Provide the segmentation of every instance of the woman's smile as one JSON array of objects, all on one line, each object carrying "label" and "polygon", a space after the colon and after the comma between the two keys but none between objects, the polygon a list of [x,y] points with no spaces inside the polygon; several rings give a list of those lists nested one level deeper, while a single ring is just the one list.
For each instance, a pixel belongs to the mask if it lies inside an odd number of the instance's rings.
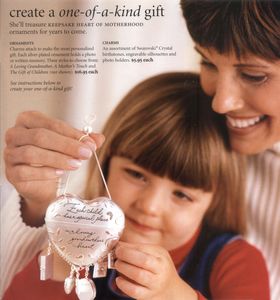
[{"label": "woman's smile", "polygon": [[244,136],[244,137],[251,134],[258,134],[259,129],[260,130],[264,130],[267,125],[268,127],[269,118],[263,115],[264,116],[248,117],[232,117],[228,115],[226,115],[226,122],[230,135],[237,135]]}]

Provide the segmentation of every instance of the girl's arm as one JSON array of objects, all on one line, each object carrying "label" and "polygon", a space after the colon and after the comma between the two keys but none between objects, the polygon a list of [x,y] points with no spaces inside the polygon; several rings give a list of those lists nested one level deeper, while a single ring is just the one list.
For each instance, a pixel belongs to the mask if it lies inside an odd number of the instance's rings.
[{"label": "girl's arm", "polygon": [[270,298],[268,273],[264,259],[260,251],[259,250],[242,239],[238,239],[228,244],[222,249],[213,266],[213,270],[210,277],[210,288],[213,299],[226,299],[224,298],[241,299],[269,300]]}]

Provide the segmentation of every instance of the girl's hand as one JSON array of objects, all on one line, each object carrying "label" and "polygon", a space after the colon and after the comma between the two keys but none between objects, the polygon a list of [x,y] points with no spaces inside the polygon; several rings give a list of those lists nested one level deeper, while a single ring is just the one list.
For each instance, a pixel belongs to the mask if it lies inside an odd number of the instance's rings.
[{"label": "girl's hand", "polygon": [[141,300],[167,300],[174,299],[178,300],[183,299],[197,300],[197,293],[186,283],[180,278],[169,254],[168,251],[161,247],[155,245],[139,244],[134,244],[119,242],[115,252],[117,259],[115,265],[117,271],[121,274],[116,279],[116,283],[119,289],[127,295],[133,298]]},{"label": "girl's hand", "polygon": [[89,159],[95,146],[99,147],[105,138],[101,135],[94,134],[80,142],[78,141],[84,132],[73,128],[63,121],[49,117],[39,112],[34,111],[30,111],[19,114],[15,126],[7,130],[6,135],[6,147],[4,151],[4,157],[6,169],[6,177],[12,183],[24,200],[22,210],[22,215],[25,222],[29,225],[40,226],[44,221],[44,217],[45,211],[50,202],[55,198],[58,180],[66,170],[76,170],[80,165],[82,160]]}]

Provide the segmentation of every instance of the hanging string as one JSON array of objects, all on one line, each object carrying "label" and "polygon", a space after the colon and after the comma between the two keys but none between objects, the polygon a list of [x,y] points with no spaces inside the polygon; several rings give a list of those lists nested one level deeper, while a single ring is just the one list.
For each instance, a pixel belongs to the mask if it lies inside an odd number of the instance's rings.
[{"label": "hanging string", "polygon": [[[110,199],[112,199],[106,182],[103,172],[101,167],[97,156],[96,151],[93,151],[94,156],[100,173],[101,177],[107,193]],[[84,138],[89,136],[88,132],[87,134],[83,135],[79,140],[81,142]]]},{"label": "hanging string", "polygon": [[70,177],[70,171],[67,171],[66,176],[66,181],[64,186],[63,193],[61,194],[65,195],[66,194],[66,190],[67,190]]},{"label": "hanging string", "polygon": [[[80,137],[79,142],[80,142],[85,138],[89,136],[89,135],[92,131],[91,122],[92,124],[95,120],[95,116],[89,115],[90,116],[86,116],[85,121],[86,125],[85,125],[83,130],[85,134],[84,135]],[[101,177],[107,193],[110,199],[112,200],[111,195],[108,188],[103,172],[101,167],[95,150],[93,152]],[[66,175],[66,180],[63,192],[62,194],[65,195],[68,187],[70,176],[70,171],[68,171]]]},{"label": "hanging string", "polygon": [[97,163],[98,168],[100,172],[101,177],[105,187],[107,193],[109,197],[109,199],[111,199],[112,200],[107,184],[103,173],[96,153],[95,151],[93,152]]}]

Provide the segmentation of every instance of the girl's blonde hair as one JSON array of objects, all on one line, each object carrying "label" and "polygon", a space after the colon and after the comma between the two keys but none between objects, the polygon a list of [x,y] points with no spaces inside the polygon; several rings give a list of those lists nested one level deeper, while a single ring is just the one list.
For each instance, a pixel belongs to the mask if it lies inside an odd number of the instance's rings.
[{"label": "girl's blonde hair", "polygon": [[[159,176],[166,177],[182,185],[214,192],[212,202],[204,218],[206,224],[220,230],[227,230],[241,233],[245,233],[244,204],[244,175],[243,160],[235,153],[231,151],[223,117],[213,112],[211,108],[211,99],[202,92],[197,74],[176,72],[154,76],[140,83],[129,92],[114,110],[107,122],[103,132],[106,138],[104,145],[98,150],[98,154],[102,168],[106,177],[108,173],[110,158],[114,156],[119,156],[131,159],[136,164]],[[91,160],[86,191],[86,198],[93,198],[105,194],[104,187],[95,161]]]}]

